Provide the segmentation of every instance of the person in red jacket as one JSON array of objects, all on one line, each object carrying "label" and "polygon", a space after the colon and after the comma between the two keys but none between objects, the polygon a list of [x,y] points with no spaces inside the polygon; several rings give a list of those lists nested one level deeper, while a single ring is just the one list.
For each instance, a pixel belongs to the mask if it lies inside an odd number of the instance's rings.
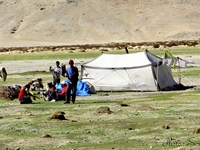
[{"label": "person in red jacket", "polygon": [[66,81],[62,81],[61,84],[62,87],[62,91],[61,92],[57,92],[57,100],[65,100],[65,97],[68,86],[67,87]]},{"label": "person in red jacket", "polygon": [[19,93],[18,98],[20,102],[20,104],[31,104],[32,102],[32,101],[29,94],[30,85],[28,84],[25,85],[25,86],[21,88]]}]

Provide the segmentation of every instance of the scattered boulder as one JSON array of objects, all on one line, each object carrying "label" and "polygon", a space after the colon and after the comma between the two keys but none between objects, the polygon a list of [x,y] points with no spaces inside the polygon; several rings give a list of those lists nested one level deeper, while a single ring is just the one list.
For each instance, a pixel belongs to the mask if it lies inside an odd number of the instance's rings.
[{"label": "scattered boulder", "polygon": [[109,107],[103,106],[101,108],[100,106],[97,110],[97,113],[105,113],[110,114],[114,112],[112,111],[111,111]]},{"label": "scattered boulder", "polygon": [[48,134],[44,134],[46,135],[42,136],[42,138],[52,138],[52,136]]},{"label": "scattered boulder", "polygon": [[196,128],[198,129],[195,129],[191,132],[194,134],[200,134],[200,128]]},{"label": "scattered boulder", "polygon": [[162,128],[165,129],[169,129],[171,128],[167,125],[163,125]]},{"label": "scattered boulder", "polygon": [[122,107],[130,107],[130,105],[123,103],[122,104],[121,102],[117,104],[120,105]]},{"label": "scattered boulder", "polygon": [[64,115],[65,115],[65,113],[61,111],[59,111],[55,113],[50,119],[54,119],[63,120],[67,120]]}]

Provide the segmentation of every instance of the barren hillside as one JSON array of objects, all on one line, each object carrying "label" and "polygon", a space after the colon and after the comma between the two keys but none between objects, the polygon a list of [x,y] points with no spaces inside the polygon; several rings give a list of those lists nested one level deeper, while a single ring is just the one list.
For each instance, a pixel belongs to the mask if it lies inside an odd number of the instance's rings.
[{"label": "barren hillside", "polygon": [[197,40],[200,36],[200,28],[199,24],[200,18],[200,12],[199,10],[200,4],[199,0],[130,0],[39,0],[2,0],[0,3],[0,47],[21,46],[59,45],[82,44],[90,44],[116,42],[141,42],[180,40]]}]

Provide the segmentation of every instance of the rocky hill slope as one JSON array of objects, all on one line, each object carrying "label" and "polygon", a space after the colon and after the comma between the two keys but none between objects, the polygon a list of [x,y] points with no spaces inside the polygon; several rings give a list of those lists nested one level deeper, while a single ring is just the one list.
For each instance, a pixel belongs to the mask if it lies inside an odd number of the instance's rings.
[{"label": "rocky hill slope", "polygon": [[200,36],[200,28],[199,24],[200,18],[200,13],[199,9],[200,5],[200,0],[175,0],[171,1],[167,0],[42,0],[38,1],[28,0],[24,1],[20,0],[4,0],[0,2],[0,47],[19,46],[59,45],[82,44],[94,44],[116,42],[143,42],[179,40],[197,40]]}]

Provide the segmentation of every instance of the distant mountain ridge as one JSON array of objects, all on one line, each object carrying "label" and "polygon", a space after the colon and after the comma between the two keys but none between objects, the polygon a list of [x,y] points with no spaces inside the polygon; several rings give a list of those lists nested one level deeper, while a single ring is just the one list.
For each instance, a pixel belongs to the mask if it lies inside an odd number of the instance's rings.
[{"label": "distant mountain ridge", "polygon": [[175,0],[171,1],[167,0],[94,0],[87,1],[83,0],[46,0],[38,1],[26,0],[25,2],[21,0],[13,0],[15,1],[5,0],[0,2],[0,45],[5,45],[7,41],[12,45],[16,45],[23,41],[31,45],[40,45],[60,43],[61,44],[90,44],[116,42],[145,42],[179,40],[197,40],[200,36],[200,28],[199,24],[200,18],[200,13],[199,9],[200,5],[200,0]]}]

